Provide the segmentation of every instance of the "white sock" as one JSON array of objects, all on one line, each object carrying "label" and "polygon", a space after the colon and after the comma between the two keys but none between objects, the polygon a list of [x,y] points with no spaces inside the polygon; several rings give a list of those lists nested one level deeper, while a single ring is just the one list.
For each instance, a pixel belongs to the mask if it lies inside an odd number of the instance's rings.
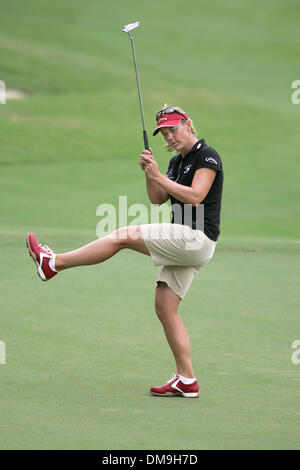
[{"label": "white sock", "polygon": [[183,383],[189,385],[187,384],[191,384],[197,379],[195,378],[189,378],[179,375],[180,379]]},{"label": "white sock", "polygon": [[50,259],[49,264],[50,268],[54,271],[57,272],[55,268],[55,259],[56,255],[54,254],[52,258]]}]

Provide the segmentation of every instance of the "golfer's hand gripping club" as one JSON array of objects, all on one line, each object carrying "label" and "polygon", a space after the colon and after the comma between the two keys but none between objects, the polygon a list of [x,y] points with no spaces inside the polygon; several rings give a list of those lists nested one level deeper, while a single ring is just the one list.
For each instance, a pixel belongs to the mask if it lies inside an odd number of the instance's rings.
[{"label": "golfer's hand gripping club", "polygon": [[153,152],[151,148],[147,149],[143,149],[141,154],[140,157],[139,163],[143,171],[144,171],[146,167],[148,162],[149,162],[149,158],[152,160],[154,160]]}]

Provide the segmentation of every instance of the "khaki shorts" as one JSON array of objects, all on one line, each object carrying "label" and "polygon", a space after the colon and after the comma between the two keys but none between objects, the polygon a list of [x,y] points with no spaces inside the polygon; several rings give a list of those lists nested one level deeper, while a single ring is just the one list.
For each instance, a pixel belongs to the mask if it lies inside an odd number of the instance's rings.
[{"label": "khaki shorts", "polygon": [[165,282],[182,300],[188,290],[194,278],[200,269],[208,263],[213,256],[217,242],[211,240],[200,230],[193,230],[188,226],[179,224],[164,223],[160,224],[147,224],[140,226],[142,237],[155,265],[160,266],[157,277],[157,282]]}]

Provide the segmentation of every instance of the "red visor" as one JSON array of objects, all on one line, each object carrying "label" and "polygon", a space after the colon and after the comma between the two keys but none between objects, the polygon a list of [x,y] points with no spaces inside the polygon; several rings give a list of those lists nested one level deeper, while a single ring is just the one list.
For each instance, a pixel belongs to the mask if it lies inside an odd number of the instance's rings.
[{"label": "red visor", "polygon": [[160,128],[165,127],[173,127],[177,125],[183,118],[183,114],[188,120],[188,116],[184,113],[180,114],[173,112],[175,113],[170,113],[161,115],[158,120],[157,122],[157,126],[153,133],[153,137],[154,136],[159,132]]}]

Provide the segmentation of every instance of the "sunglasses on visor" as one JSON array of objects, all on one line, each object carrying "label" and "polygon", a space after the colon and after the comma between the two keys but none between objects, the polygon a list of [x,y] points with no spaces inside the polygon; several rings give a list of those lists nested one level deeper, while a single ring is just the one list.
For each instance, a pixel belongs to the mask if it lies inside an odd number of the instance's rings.
[{"label": "sunglasses on visor", "polygon": [[185,121],[187,118],[183,113],[179,111],[174,108],[165,108],[158,112],[157,111],[156,117],[156,121],[158,121],[158,120],[162,115],[167,114],[171,114],[175,113],[181,115]]}]

